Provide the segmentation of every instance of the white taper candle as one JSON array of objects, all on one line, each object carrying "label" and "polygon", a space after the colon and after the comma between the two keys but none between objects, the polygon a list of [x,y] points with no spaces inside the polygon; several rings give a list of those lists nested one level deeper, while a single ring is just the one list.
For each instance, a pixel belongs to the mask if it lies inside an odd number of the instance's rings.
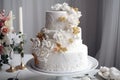
[{"label": "white taper candle", "polygon": [[22,7],[19,7],[19,30],[22,34],[23,32],[23,16],[22,11]]},{"label": "white taper candle", "polygon": [[13,30],[13,13],[14,12],[10,11],[10,30]]}]

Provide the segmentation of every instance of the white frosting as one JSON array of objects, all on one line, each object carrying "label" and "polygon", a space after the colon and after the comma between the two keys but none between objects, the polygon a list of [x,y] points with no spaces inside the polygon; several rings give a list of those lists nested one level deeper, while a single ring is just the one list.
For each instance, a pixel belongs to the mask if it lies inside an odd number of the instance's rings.
[{"label": "white frosting", "polygon": [[[40,42],[38,38],[34,38],[33,41],[33,53],[35,53],[39,62],[40,63],[36,65],[37,67],[43,70],[52,71],[61,71],[70,72],[79,71],[85,69],[88,65],[88,58],[87,60],[88,52],[87,46],[83,44],[82,43],[81,35],[82,31],[80,27],[78,27],[79,21],[79,19],[81,15],[80,11],[76,11],[65,3],[61,4],[57,4],[51,8],[56,11],[50,11],[46,12],[46,23],[45,27],[41,30],[41,33],[44,34],[45,39],[44,37]],[[60,11],[61,10],[63,11]]]},{"label": "white frosting", "polygon": [[58,18],[62,16],[66,17],[67,19],[67,12],[65,11],[49,11],[47,12],[46,13],[46,23],[45,27],[51,30],[55,30],[64,29],[67,24],[64,22],[62,22],[58,21]]},{"label": "white frosting", "polygon": [[84,69],[88,66],[87,55],[87,47],[84,45],[80,45],[76,47],[75,48],[71,46],[69,46],[69,50],[67,52],[60,54],[62,53],[50,53],[49,51],[49,56],[46,57],[48,58],[44,57],[43,56],[44,60],[41,60],[41,56],[38,57],[38,58],[40,62],[37,66],[38,68],[49,71],[61,71],[70,72],[79,71]]}]

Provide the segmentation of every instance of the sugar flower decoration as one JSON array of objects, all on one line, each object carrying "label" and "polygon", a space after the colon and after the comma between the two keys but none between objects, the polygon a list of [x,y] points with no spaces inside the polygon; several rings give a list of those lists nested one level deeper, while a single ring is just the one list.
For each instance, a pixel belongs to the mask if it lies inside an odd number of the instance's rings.
[{"label": "sugar flower decoration", "polygon": [[63,52],[67,51],[67,48],[62,46],[60,43],[56,43],[56,48],[55,46],[54,51],[59,52]]},{"label": "sugar flower decoration", "polygon": [[66,17],[62,16],[58,18],[58,21],[63,22],[67,21],[66,20]]},{"label": "sugar flower decoration", "polygon": [[43,32],[39,32],[37,35],[37,36],[41,42],[45,37],[45,34]]},{"label": "sugar flower decoration", "polygon": [[79,18],[82,16],[80,10],[79,12],[78,8],[76,8],[70,7],[67,3],[59,4],[59,3],[51,7],[52,10],[61,11],[66,11],[68,15],[68,18],[67,19],[69,24],[70,22],[71,26],[78,26],[79,22]]},{"label": "sugar flower decoration", "polygon": [[73,43],[73,39],[71,38],[69,39],[68,40],[69,43]]},{"label": "sugar flower decoration", "polygon": [[79,27],[73,27],[73,34],[78,34],[80,31]]}]

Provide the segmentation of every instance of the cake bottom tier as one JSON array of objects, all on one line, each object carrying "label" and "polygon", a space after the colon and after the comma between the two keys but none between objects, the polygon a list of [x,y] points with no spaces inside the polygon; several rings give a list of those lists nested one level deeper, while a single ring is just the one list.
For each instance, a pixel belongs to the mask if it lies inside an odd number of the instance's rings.
[{"label": "cake bottom tier", "polygon": [[47,71],[51,71],[66,72],[71,72],[80,71],[86,69],[88,66],[88,58],[87,60],[88,56],[87,51],[88,53],[87,48],[87,46],[83,44],[84,45],[81,45],[79,50],[77,51],[62,53],[58,54],[54,53],[50,53],[50,54],[46,59],[45,57],[43,61],[43,58],[41,61],[41,58],[37,57],[39,62],[40,63],[35,65],[35,66],[40,69],[43,70]]}]

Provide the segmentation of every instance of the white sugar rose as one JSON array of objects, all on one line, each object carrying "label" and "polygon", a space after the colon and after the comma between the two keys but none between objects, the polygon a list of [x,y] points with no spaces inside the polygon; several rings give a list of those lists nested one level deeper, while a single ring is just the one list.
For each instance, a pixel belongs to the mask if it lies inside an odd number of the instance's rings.
[{"label": "white sugar rose", "polygon": [[55,33],[53,37],[57,42],[63,42],[64,40],[64,34],[63,36],[62,32],[59,31]]},{"label": "white sugar rose", "polygon": [[40,61],[45,61],[46,62],[50,52],[51,51],[47,48],[42,48],[40,51],[39,57]]},{"label": "white sugar rose", "polygon": [[6,44],[10,45],[8,44],[13,44],[13,41],[14,35],[10,33],[6,35],[5,34],[4,40],[6,43]]},{"label": "white sugar rose", "polygon": [[58,4],[55,5],[50,8],[53,10],[60,10],[62,6],[62,5],[58,3]]},{"label": "white sugar rose", "polygon": [[68,21],[71,25],[76,26],[80,23],[79,22],[78,18],[74,17],[74,15],[70,15],[70,17],[68,17]]},{"label": "white sugar rose", "polygon": [[70,7],[67,3],[63,3],[62,8],[63,11],[70,11]]},{"label": "white sugar rose", "polygon": [[77,12],[77,16],[79,19],[82,15],[80,11]]}]

